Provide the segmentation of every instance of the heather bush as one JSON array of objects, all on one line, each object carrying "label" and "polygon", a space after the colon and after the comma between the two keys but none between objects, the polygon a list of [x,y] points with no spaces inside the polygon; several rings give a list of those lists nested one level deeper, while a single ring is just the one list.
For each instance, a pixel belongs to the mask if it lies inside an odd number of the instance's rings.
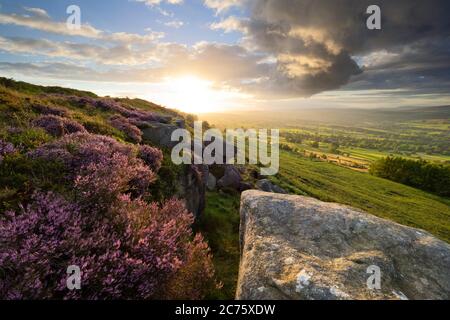
[{"label": "heather bush", "polygon": [[0,163],[1,163],[6,155],[11,154],[16,152],[16,150],[13,144],[0,140]]},{"label": "heather bush", "polygon": [[[161,207],[124,196],[113,206],[107,214],[85,211],[76,204],[69,202],[57,195],[37,193],[32,202],[19,213],[9,212],[0,222],[0,299],[167,299],[171,298],[200,299],[215,285],[213,267],[208,246],[199,235],[194,237],[190,228],[194,218],[186,210],[180,201],[171,200]],[[78,265],[81,269],[81,290],[69,291],[66,287],[66,270],[69,265]]]},{"label": "heather bush", "polygon": [[62,135],[69,134],[79,132],[86,132],[86,129],[80,124],[73,120],[53,115],[45,115],[40,117],[33,121],[33,125],[37,127],[43,128],[48,133],[54,136],[59,137],[64,136]]},{"label": "heather bush", "polygon": [[33,127],[29,128],[9,127],[6,133],[1,134],[0,139],[4,139],[13,144],[18,149],[25,152],[36,148],[40,146],[45,143],[49,142],[52,138],[44,129],[40,128],[35,128]]},{"label": "heather bush", "polygon": [[53,115],[61,117],[67,117],[69,114],[68,110],[62,108],[39,104],[33,104],[32,107],[35,111],[41,114],[46,115]]},{"label": "heather bush", "polygon": [[83,198],[89,204],[100,206],[106,205],[124,193],[129,193],[135,197],[144,195],[148,187],[156,178],[156,174],[141,159],[137,158],[137,152],[134,146],[121,143],[109,137],[84,133],[78,133],[65,136],[57,141],[45,145],[29,153],[30,158],[53,159],[59,159],[72,172],[67,178],[73,185],[79,196]]},{"label": "heather bush", "polygon": [[159,117],[152,113],[152,112],[140,110],[130,107],[125,107],[120,103],[110,98],[102,98],[96,99],[88,97],[70,97],[70,100],[75,103],[82,106],[91,106],[95,108],[99,108],[103,110],[112,112],[117,113],[126,118],[133,124],[137,126],[145,126],[146,123],[150,121],[158,121]]},{"label": "heather bush", "polygon": [[137,127],[128,121],[128,119],[122,116],[118,115],[111,117],[110,122],[111,125],[115,128],[125,133],[130,140],[135,143],[140,143],[142,140],[142,131]]},{"label": "heather bush", "polygon": [[162,151],[156,148],[146,145],[142,145],[140,146],[139,147],[139,151],[138,155],[152,170],[156,172],[160,170],[162,163],[163,159],[163,155]]}]

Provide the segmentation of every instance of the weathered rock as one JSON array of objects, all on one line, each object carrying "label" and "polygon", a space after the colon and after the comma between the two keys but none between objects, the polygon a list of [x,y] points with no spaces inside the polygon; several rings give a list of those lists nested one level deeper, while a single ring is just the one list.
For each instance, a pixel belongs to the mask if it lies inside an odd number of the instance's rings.
[{"label": "weathered rock", "polygon": [[184,119],[177,119],[175,122],[176,125],[180,128],[184,129],[186,128],[186,124]]},{"label": "weathered rock", "polygon": [[165,124],[169,124],[172,120],[173,118],[171,116],[159,115],[157,117],[157,122],[163,123]]},{"label": "weathered rock", "polygon": [[173,132],[180,128],[174,125],[155,122],[150,122],[147,128],[142,130],[143,134],[143,139],[150,142],[154,145],[156,145],[160,147],[171,148],[178,144],[177,140],[176,142],[171,141],[171,136]]},{"label": "weathered rock", "polygon": [[262,180],[257,181],[256,185],[257,189],[261,190],[262,191],[275,193],[286,194],[288,193],[285,190],[278,186],[272,183],[270,180],[266,179],[262,179]]},{"label": "weathered rock", "polygon": [[[243,193],[241,203],[241,260],[237,293],[237,299],[407,299],[450,299],[450,245],[421,230],[403,226],[339,204],[327,203],[306,197],[266,193],[259,191],[251,190]],[[381,290],[369,289],[367,283],[371,274],[366,273],[374,266],[379,267],[381,272]]]},{"label": "weathered rock", "polygon": [[202,214],[205,208],[205,202],[206,184],[205,180],[208,175],[208,166],[204,165],[189,165],[185,167],[185,172],[179,177],[178,186],[177,196],[185,200],[186,207],[189,211],[193,213],[196,218],[199,218]]},{"label": "weathered rock", "polygon": [[239,188],[239,192],[243,192],[247,190],[253,189],[253,186],[249,183],[245,182],[241,182]]},{"label": "weathered rock", "polygon": [[217,180],[213,174],[211,173],[209,173],[208,177],[207,186],[208,190],[213,191],[216,189]]},{"label": "weathered rock", "polygon": [[235,166],[231,165],[226,165],[225,170],[224,176],[217,182],[217,186],[220,188],[231,188],[237,190],[238,190],[242,179],[238,169]]}]

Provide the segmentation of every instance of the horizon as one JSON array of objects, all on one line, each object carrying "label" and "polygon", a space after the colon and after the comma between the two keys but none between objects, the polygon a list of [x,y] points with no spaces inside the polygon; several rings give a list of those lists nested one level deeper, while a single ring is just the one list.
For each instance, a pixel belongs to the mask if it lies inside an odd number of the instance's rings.
[{"label": "horizon", "polygon": [[[111,1],[106,5],[84,0],[78,1],[76,5],[80,8],[80,29],[67,29],[66,21],[71,15],[66,10],[72,3],[66,0],[48,3],[29,0],[16,1],[0,0],[0,75],[18,80],[43,85],[68,87],[90,91],[102,96],[139,98],[185,112],[197,114],[262,110],[285,111],[308,108],[391,108],[409,106],[425,107],[450,104],[450,64],[447,51],[450,46],[444,8],[450,5],[444,1],[434,3],[377,1],[381,8],[382,22],[381,30],[367,30],[367,1],[361,1],[351,7],[341,8],[334,3],[319,1],[309,8],[304,1],[297,1],[291,8],[288,1],[269,1],[233,0],[223,1],[155,0]],[[401,12],[422,13],[413,27]],[[347,21],[347,26],[341,25],[340,21]]]}]

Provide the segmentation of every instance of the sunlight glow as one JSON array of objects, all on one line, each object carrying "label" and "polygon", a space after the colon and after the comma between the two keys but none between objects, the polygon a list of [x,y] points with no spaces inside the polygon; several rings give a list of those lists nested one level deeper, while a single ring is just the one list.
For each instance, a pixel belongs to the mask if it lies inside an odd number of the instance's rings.
[{"label": "sunlight glow", "polygon": [[233,99],[239,97],[239,94],[224,90],[214,88],[212,82],[200,78],[192,75],[186,75],[180,77],[170,78],[166,78],[163,86],[167,88],[167,94],[164,100],[165,104],[169,106],[174,107],[184,112],[197,114],[221,111],[226,109],[233,104]]}]

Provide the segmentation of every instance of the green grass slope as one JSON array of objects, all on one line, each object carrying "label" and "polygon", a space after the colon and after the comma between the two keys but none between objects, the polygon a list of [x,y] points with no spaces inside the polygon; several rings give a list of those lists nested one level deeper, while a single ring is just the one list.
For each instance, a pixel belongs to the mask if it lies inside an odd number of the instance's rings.
[{"label": "green grass slope", "polygon": [[450,199],[443,198],[400,184],[324,162],[316,161],[301,157],[292,153],[282,151],[280,161],[280,174],[272,179],[291,193],[310,196],[325,201],[346,204],[363,210],[376,216],[394,221],[401,224],[423,229],[450,243]]},{"label": "green grass slope", "polygon": [[214,262],[218,279],[222,282],[223,286],[222,288],[211,293],[209,299],[234,299],[236,289],[240,257],[239,238],[239,232],[240,216],[239,212],[240,202],[240,194],[227,194],[219,192],[207,192],[205,212],[198,223],[197,227],[202,233],[212,249]]}]

